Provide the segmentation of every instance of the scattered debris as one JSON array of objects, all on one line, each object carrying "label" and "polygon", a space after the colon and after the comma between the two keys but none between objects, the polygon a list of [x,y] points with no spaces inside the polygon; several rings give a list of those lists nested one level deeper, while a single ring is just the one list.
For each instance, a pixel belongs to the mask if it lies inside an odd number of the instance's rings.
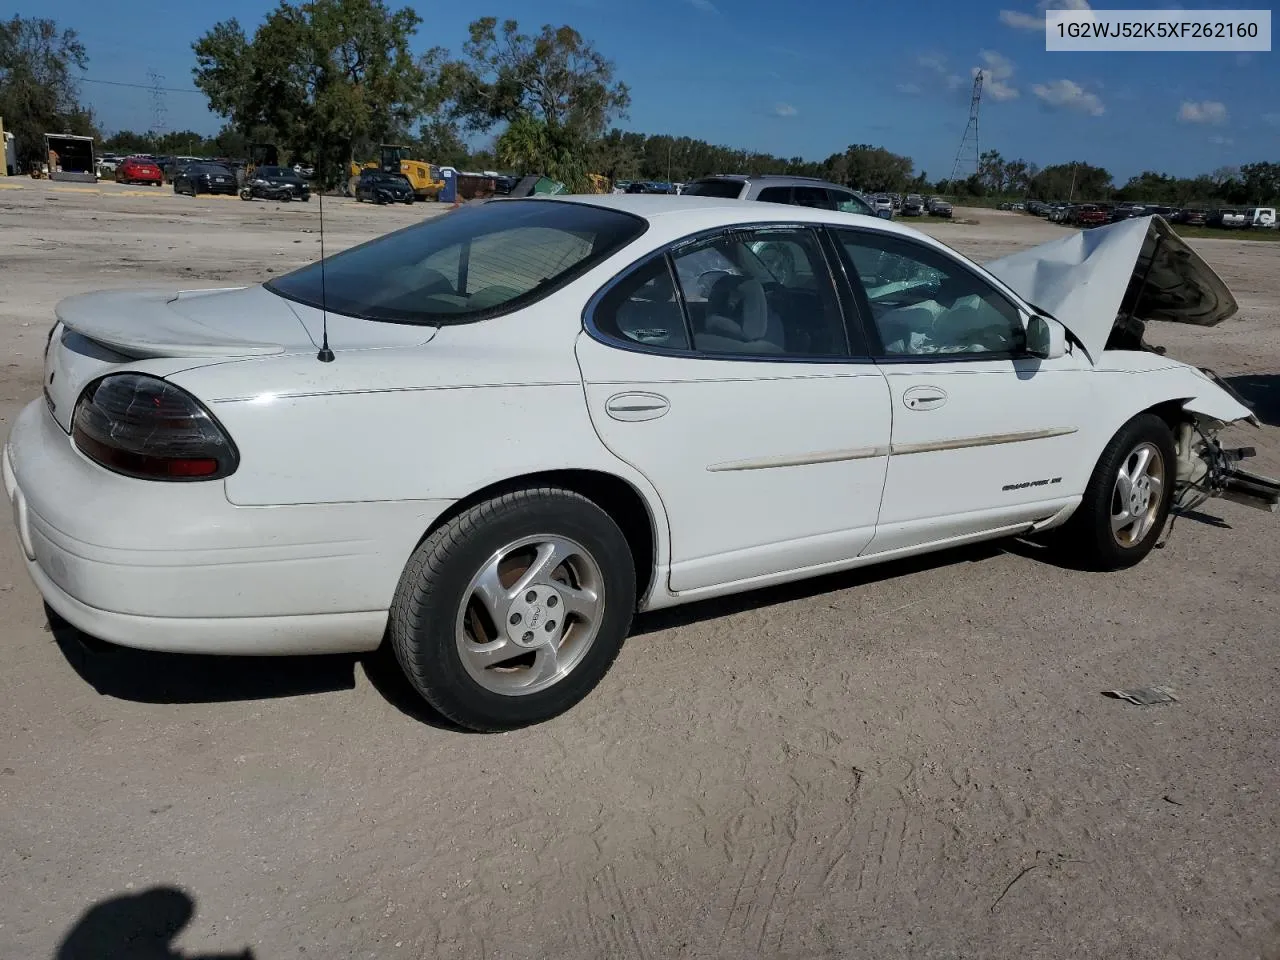
[{"label": "scattered debris", "polygon": [[1111,698],[1122,699],[1141,706],[1172,702],[1179,700],[1171,688],[1162,686],[1153,686],[1118,690],[1103,691],[1103,695]]},{"label": "scattered debris", "polygon": [[1176,798],[1181,795],[1170,793],[1163,795],[1162,799],[1168,803],[1179,806],[1184,806],[1184,801]]}]

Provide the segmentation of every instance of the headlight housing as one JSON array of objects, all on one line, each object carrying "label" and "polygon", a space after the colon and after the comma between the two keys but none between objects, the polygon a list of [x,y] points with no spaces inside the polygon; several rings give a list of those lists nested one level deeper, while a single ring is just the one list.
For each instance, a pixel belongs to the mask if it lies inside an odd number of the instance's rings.
[{"label": "headlight housing", "polygon": [[113,472],[141,479],[169,481],[217,480],[233,474],[238,465],[238,451],[220,424],[196,398],[168,381],[142,373],[111,374],[89,384],[79,398],[72,419],[72,437],[77,448],[88,457]]}]

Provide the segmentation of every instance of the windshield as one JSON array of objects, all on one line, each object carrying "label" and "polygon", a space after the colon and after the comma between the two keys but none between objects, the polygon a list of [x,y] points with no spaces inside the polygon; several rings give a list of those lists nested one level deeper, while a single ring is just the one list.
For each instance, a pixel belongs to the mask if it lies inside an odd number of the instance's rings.
[{"label": "windshield", "polygon": [[265,178],[273,178],[293,180],[301,180],[301,178],[295,171],[290,168],[286,168],[273,166],[265,166],[258,169],[259,175]]},{"label": "windshield", "polygon": [[323,276],[317,262],[264,284],[273,293],[315,307],[370,320],[427,325],[459,323],[482,319],[524,307],[553,292],[641,235],[648,224],[637,216],[580,203],[549,200],[498,200],[433,218],[360,245],[325,259]]},{"label": "windshield", "polygon": [[743,189],[743,182],[738,180],[722,179],[710,179],[708,180],[696,181],[685,186],[680,195],[702,196],[734,199],[738,198]]}]

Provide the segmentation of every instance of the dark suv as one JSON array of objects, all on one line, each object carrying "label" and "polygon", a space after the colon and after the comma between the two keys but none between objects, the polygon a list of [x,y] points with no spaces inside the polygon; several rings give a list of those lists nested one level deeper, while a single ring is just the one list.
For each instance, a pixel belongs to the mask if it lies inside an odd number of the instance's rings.
[{"label": "dark suv", "polygon": [[783,175],[715,175],[690,182],[681,190],[681,195],[706,196],[772,202],[862,214],[874,217],[878,214],[868,202],[846,187],[833,183],[812,178]]}]

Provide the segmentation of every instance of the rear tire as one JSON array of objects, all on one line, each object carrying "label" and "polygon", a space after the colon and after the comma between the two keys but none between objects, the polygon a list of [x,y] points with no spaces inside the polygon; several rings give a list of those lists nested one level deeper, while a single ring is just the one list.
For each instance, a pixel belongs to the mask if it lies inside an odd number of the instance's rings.
[{"label": "rear tire", "polygon": [[412,685],[434,709],[460,726],[489,733],[546,721],[572,708],[598,684],[616,657],[629,629],[635,605],[636,576],[629,544],[613,519],[592,501],[567,489],[547,487],[518,490],[475,505],[433,532],[414,552],[401,578],[390,611],[389,638],[397,660]]},{"label": "rear tire", "polygon": [[1112,571],[1131,567],[1145,558],[1157,543],[1171,509],[1176,475],[1176,450],[1172,430],[1161,417],[1143,412],[1123,425],[1105,448],[1091,476],[1082,501],[1067,523],[1052,535],[1050,541],[1078,565],[1090,570]]}]

